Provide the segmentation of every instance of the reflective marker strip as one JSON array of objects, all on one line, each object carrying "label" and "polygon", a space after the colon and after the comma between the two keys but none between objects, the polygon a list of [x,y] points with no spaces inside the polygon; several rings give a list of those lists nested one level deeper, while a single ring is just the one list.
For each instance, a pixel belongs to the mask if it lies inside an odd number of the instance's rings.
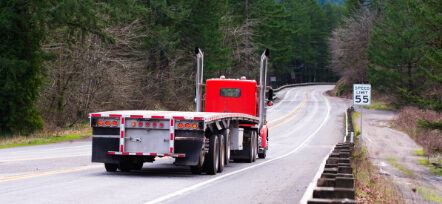
[{"label": "reflective marker strip", "polygon": [[92,117],[101,117],[101,114],[92,114]]},{"label": "reflective marker strip", "polygon": [[162,156],[179,157],[184,157],[187,155],[183,154],[167,154],[151,153],[143,153],[137,152],[139,153],[125,152],[119,152],[109,151],[108,154],[111,155],[123,155],[140,156]]},{"label": "reflective marker strip", "polygon": [[124,117],[120,117],[121,124],[120,125],[120,142],[119,140],[120,148],[120,152],[123,152],[124,151],[124,147],[125,143],[124,145],[125,139],[124,140],[125,132],[125,119]]},{"label": "reflective marker strip", "polygon": [[151,116],[152,119],[164,119],[164,116]]},{"label": "reflective marker strip", "polygon": [[170,139],[169,141],[170,153],[175,153],[173,152],[174,146],[174,124],[173,126],[174,122],[174,119],[170,119]]},{"label": "reflective marker strip", "polygon": [[130,115],[131,118],[143,118],[143,115]]},{"label": "reflective marker strip", "polygon": [[109,117],[122,117],[122,115],[120,114],[109,114]]}]

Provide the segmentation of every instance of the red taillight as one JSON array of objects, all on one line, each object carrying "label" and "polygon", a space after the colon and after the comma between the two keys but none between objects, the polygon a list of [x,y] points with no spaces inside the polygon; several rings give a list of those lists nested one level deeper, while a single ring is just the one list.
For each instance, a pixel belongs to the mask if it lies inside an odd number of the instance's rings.
[{"label": "red taillight", "polygon": [[178,123],[178,127],[181,128],[183,128],[183,124],[182,123]]},{"label": "red taillight", "polygon": [[112,124],[113,126],[117,126],[117,121],[113,121]]},{"label": "red taillight", "polygon": [[110,126],[110,121],[106,121],[105,124],[108,126]]},{"label": "red taillight", "polygon": [[197,124],[192,124],[192,126],[195,130],[197,128]]},{"label": "red taillight", "polygon": [[141,126],[143,126],[143,123],[140,122],[138,125]]},{"label": "red taillight", "polygon": [[163,123],[160,123],[160,127],[163,127],[164,126]]},{"label": "red taillight", "polygon": [[132,122],[131,125],[134,126],[137,124],[134,122]]},{"label": "red taillight", "polygon": [[146,122],[145,126],[146,125],[148,127],[150,125],[149,122]]},{"label": "red taillight", "polygon": [[186,123],[185,126],[186,128],[190,128],[190,124],[188,123]]},{"label": "red taillight", "polygon": [[155,128],[157,124],[155,123],[153,123],[153,125]]},{"label": "red taillight", "polygon": [[98,123],[101,127],[104,123],[104,122],[100,120]]}]

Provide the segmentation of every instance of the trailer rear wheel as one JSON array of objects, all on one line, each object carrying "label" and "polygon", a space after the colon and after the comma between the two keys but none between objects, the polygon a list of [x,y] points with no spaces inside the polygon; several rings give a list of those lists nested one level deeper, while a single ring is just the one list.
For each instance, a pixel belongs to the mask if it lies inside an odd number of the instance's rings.
[{"label": "trailer rear wheel", "polygon": [[105,163],[104,165],[107,172],[115,172],[117,170],[118,166],[118,164],[109,163]]},{"label": "trailer rear wheel", "polygon": [[204,156],[204,155],[203,151],[202,151],[199,157],[198,164],[194,166],[190,166],[190,167],[192,174],[201,174],[203,170]]},{"label": "trailer rear wheel", "polygon": [[212,134],[210,137],[209,142],[209,150],[207,158],[205,160],[205,169],[207,173],[207,174],[214,175],[217,173],[219,165],[219,142],[218,137],[216,134]]},{"label": "trailer rear wheel", "polygon": [[130,161],[125,160],[121,160],[123,161],[120,161],[120,163],[118,167],[119,168],[121,172],[130,172],[131,170],[132,165],[131,165]]},{"label": "trailer rear wheel", "polygon": [[225,144],[224,135],[220,134],[219,137],[219,151],[218,172],[222,172],[224,168],[225,160]]},{"label": "trailer rear wheel", "polygon": [[130,169],[135,170],[141,170],[143,166],[143,162],[139,162],[132,164],[132,168]]}]

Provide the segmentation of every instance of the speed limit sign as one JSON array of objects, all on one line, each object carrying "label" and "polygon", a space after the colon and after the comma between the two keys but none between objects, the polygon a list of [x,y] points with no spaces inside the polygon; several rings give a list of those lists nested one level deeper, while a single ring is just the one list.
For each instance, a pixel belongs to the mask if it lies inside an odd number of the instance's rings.
[{"label": "speed limit sign", "polygon": [[371,99],[371,85],[369,84],[353,84],[353,105],[370,105]]}]

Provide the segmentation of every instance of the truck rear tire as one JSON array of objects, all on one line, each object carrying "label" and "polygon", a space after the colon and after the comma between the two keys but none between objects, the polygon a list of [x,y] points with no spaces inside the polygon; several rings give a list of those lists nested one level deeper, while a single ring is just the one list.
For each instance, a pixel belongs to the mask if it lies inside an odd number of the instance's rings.
[{"label": "truck rear tire", "polygon": [[115,172],[117,170],[118,166],[118,164],[109,163],[105,163],[104,165],[107,172]]},{"label": "truck rear tire", "polygon": [[230,150],[230,129],[226,129],[225,132],[224,138],[225,142],[225,165],[229,165],[230,163],[230,153],[231,155]]},{"label": "truck rear tire", "polygon": [[205,160],[205,167],[206,173],[210,175],[214,175],[217,173],[219,165],[219,142],[218,137],[216,134],[212,134],[209,139],[209,151],[206,159]]},{"label": "truck rear tire", "polygon": [[253,160],[253,156],[255,155],[255,149],[254,151],[255,147],[254,142],[255,139],[254,134],[255,136],[254,131],[250,131],[249,134],[250,132],[250,138],[247,140],[251,140],[247,142],[249,143],[248,146],[249,146],[248,151],[248,157],[246,161],[249,163],[251,163],[255,160]]},{"label": "truck rear tire", "polygon": [[219,137],[219,157],[218,172],[221,173],[223,171],[225,162],[225,144],[224,135],[220,134]]},{"label": "truck rear tire", "polygon": [[253,136],[253,149],[252,162],[255,162],[256,160],[257,155],[258,151],[258,143],[257,138],[258,140],[257,136],[257,132],[255,131],[252,132]]}]

